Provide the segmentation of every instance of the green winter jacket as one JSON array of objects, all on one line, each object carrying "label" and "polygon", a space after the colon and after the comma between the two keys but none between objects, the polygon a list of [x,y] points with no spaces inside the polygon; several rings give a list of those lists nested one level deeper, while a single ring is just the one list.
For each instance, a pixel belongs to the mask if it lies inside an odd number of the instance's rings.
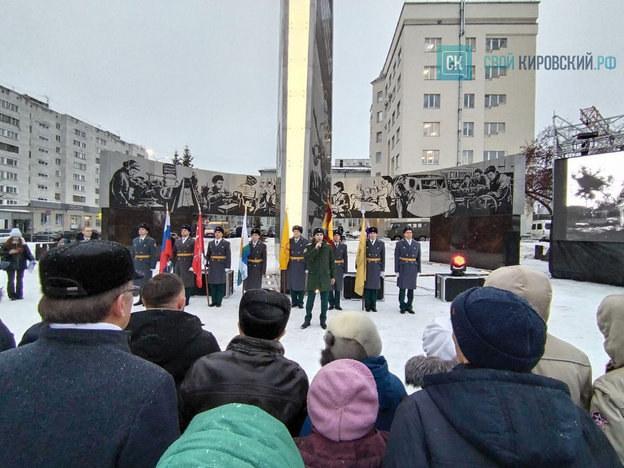
[{"label": "green winter jacket", "polygon": [[333,250],[329,244],[324,240],[322,246],[318,249],[315,248],[314,241],[308,244],[305,249],[304,254],[308,270],[307,291],[329,291],[332,289],[331,280],[335,278],[335,266]]}]

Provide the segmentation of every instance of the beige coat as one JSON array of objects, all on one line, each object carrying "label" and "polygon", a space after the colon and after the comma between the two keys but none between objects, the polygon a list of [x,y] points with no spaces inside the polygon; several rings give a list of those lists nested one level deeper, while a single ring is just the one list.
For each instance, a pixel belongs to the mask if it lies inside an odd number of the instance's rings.
[{"label": "beige coat", "polygon": [[[535,374],[557,379],[567,384],[573,401],[584,410],[588,410],[591,397],[591,388],[592,377],[590,361],[586,354],[572,345],[548,333],[543,357],[532,371]],[[513,292],[526,299],[535,309],[546,323],[549,317],[552,295],[552,290],[549,278],[542,272],[523,266],[506,266],[493,271],[486,280],[485,285],[495,287]]]},{"label": "beige coat", "polygon": [[592,418],[602,429],[616,451],[620,459],[624,464],[624,294],[607,296],[598,307],[597,318],[598,325],[605,338],[604,345],[605,350],[611,359],[611,364],[614,369],[608,372],[594,382],[590,411]]}]

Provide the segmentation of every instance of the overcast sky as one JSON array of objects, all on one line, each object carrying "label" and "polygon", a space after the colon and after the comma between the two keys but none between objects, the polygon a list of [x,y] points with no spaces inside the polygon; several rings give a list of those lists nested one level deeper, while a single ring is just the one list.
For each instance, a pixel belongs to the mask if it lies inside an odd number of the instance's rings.
[{"label": "overcast sky", "polygon": [[[275,167],[279,20],[279,0],[0,0],[0,6],[4,14],[0,84],[50,103],[50,107],[119,134],[122,139],[148,147],[159,158],[168,158],[188,144],[195,159],[195,167],[238,173],[255,173],[257,169]],[[605,117],[624,113],[624,42],[621,35],[624,6],[623,0],[543,0],[540,5],[538,54],[613,55],[618,60],[615,71],[541,71],[537,72],[536,130],[550,124],[554,113],[578,123],[579,108],[596,105]],[[334,73],[333,158],[368,158],[371,81],[379,75],[404,1],[400,0],[334,0]]]}]

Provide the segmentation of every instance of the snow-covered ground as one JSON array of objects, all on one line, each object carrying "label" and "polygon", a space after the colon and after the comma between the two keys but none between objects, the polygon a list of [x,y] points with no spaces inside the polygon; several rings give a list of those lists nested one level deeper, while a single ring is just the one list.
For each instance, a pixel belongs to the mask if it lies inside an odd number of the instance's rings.
[{"label": "snow-covered ground", "polygon": [[[422,329],[437,316],[448,314],[450,303],[444,302],[435,297],[434,273],[449,273],[448,265],[432,264],[428,262],[429,242],[422,242],[423,254],[423,274],[432,276],[423,276],[419,279],[414,301],[415,315],[400,315],[398,305],[398,291],[395,278],[387,276],[385,282],[385,300],[378,303],[378,312],[369,314],[377,324],[383,343],[383,352],[389,363],[391,371],[403,380],[405,363],[410,357],[422,353]],[[602,375],[608,358],[603,349],[603,338],[596,324],[596,308],[606,295],[624,293],[624,288],[591,283],[552,279],[553,291],[553,301],[549,323],[549,330],[552,334],[573,344],[588,355],[592,363],[594,379]],[[312,326],[304,331],[299,328],[304,318],[305,310],[294,308],[283,341],[287,357],[298,362],[312,378],[320,367],[319,358],[323,343],[323,330],[319,327],[320,300],[317,296]],[[241,296],[241,288],[236,288],[233,296],[224,300],[222,308],[208,308],[206,297],[202,296],[193,297],[186,311],[197,315],[218,340],[222,350],[237,332],[238,302]],[[36,268],[33,273],[25,272],[25,299],[20,301],[10,301],[5,297],[0,304],[0,318],[14,334],[18,342],[26,329],[39,320],[37,309],[40,293],[38,273]],[[533,259],[535,242],[528,241],[521,244],[521,263],[525,265],[548,273],[548,263]],[[395,242],[383,239],[386,243],[386,271],[388,275],[393,274],[393,255]],[[349,254],[349,271],[354,271],[354,264],[358,241],[347,241]],[[274,243],[273,239],[268,239],[269,259],[268,272],[277,272],[277,261],[272,254]],[[232,245],[233,269],[237,268],[240,239],[230,239]],[[343,310],[360,309],[360,301],[342,301]],[[1,285],[5,285],[5,274],[0,273]],[[328,311],[328,320],[338,312]],[[133,307],[137,312],[142,307]]]}]

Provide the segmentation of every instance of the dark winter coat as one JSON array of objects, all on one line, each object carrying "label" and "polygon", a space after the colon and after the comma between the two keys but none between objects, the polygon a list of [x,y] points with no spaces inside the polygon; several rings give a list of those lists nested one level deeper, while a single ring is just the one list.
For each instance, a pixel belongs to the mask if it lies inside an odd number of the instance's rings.
[{"label": "dark winter coat", "polygon": [[335,270],[335,277],[336,281],[332,289],[339,292],[343,290],[344,274],[348,272],[348,256],[347,245],[341,241],[338,245],[334,246],[334,250]]},{"label": "dark winter coat", "polygon": [[376,468],[381,467],[386,448],[389,433],[373,429],[370,433],[360,439],[349,441],[341,441],[337,442],[327,438],[320,434],[314,433],[305,437],[295,438],[295,442],[300,452],[306,467],[311,468]]},{"label": "dark winter coat", "polygon": [[416,289],[416,284],[418,275],[421,271],[421,253],[420,244],[417,240],[412,240],[411,245],[405,238],[396,243],[394,258],[394,271],[398,274],[397,285],[400,289]]},{"label": "dark winter coat", "polygon": [[289,252],[290,258],[287,271],[287,286],[289,290],[296,291],[305,291],[306,276],[305,272],[307,268],[304,256],[304,250],[309,241],[302,236],[300,236],[297,242],[294,238],[290,238],[290,250]]},{"label": "dark winter coat", "polygon": [[3,351],[17,347],[16,346],[14,336],[2,321],[0,319],[0,352]]},{"label": "dark winter coat", "polygon": [[284,357],[284,347],[277,341],[260,339],[241,335],[234,338],[228,345],[226,351],[211,354],[200,359],[190,368],[179,389],[181,423],[184,428],[196,414],[228,403],[240,403],[254,405],[264,410],[285,424],[292,436],[298,435],[306,415],[306,400],[309,384],[305,371],[295,362]]},{"label": "dark winter coat", "polygon": [[366,278],[364,287],[367,289],[380,289],[382,280],[381,275],[385,270],[385,247],[384,242],[376,239],[374,245],[369,238],[366,243]]},{"label": "dark winter coat", "polygon": [[256,289],[262,289],[262,277],[266,275],[267,263],[267,252],[266,245],[259,240],[254,248],[252,241],[249,243],[250,249],[250,254],[248,258],[248,276],[245,281],[244,288],[245,290]]},{"label": "dark winter coat", "polygon": [[[26,243],[21,243],[14,247],[14,244],[10,243],[5,243],[1,252],[0,253],[0,258],[10,263],[7,269],[18,270],[25,270],[28,265],[28,261],[35,261],[35,259]],[[20,249],[18,253],[10,254],[9,252],[15,248]]]},{"label": "dark winter coat", "polygon": [[173,255],[175,260],[174,273],[179,276],[183,280],[185,288],[189,288],[194,286],[196,282],[196,277],[195,272],[190,270],[192,266],[195,243],[195,239],[190,236],[183,243],[182,238],[178,238],[174,244]]},{"label": "dark winter coat", "polygon": [[176,384],[180,384],[191,365],[199,358],[214,352],[219,352],[220,348],[213,334],[203,329],[200,319],[194,315],[179,310],[151,309],[132,314],[126,330],[130,332],[130,348],[132,353],[161,367],[171,374]]},{"label": "dark winter coat", "polygon": [[379,430],[389,431],[398,406],[407,395],[405,388],[400,379],[395,375],[389,372],[387,361],[384,356],[380,356],[367,359],[361,362],[366,365],[372,373],[376,383],[379,401],[379,413],[374,427]]},{"label": "dark winter coat", "polygon": [[224,239],[221,239],[217,247],[215,240],[209,242],[206,257],[206,262],[209,268],[208,271],[208,284],[226,284],[227,280],[227,270],[231,269],[231,247],[229,242]]},{"label": "dark winter coat", "polygon": [[170,375],[157,366],[131,354],[128,345],[128,334],[122,331],[104,330],[54,329],[42,327],[40,338],[35,343],[0,353],[0,415],[0,467],[110,467],[153,468],[166,449],[179,435],[174,382]]},{"label": "dark winter coat", "polygon": [[308,269],[308,274],[307,291],[330,291],[332,288],[331,279],[335,279],[335,265],[332,247],[324,240],[320,249],[315,248],[315,244],[313,242],[306,245],[305,251],[304,255]]},{"label": "dark winter coat", "polygon": [[423,389],[406,399],[397,410],[383,466],[401,468],[443,466],[496,467],[502,466],[525,467],[621,467],[618,457],[606,438],[585,411],[576,406],[570,398],[567,388],[562,382],[537,375],[487,369],[477,369],[459,365],[451,372],[425,376]]},{"label": "dark winter coat", "polygon": [[156,241],[147,235],[142,241],[139,236],[133,239],[131,249],[131,253],[134,260],[134,269],[141,272],[145,275],[142,279],[135,279],[134,284],[138,286],[142,286],[147,283],[152,276],[152,269],[155,269],[157,263],[156,248]]}]

